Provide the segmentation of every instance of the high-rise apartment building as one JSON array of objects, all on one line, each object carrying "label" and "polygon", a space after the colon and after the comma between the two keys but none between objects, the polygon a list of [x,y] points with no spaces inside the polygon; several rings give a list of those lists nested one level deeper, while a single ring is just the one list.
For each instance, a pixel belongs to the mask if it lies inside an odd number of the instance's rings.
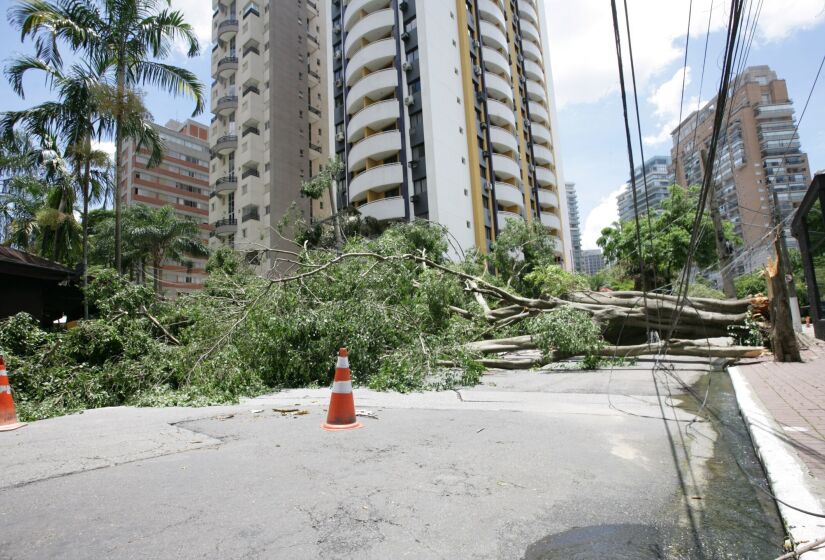
[{"label": "high-rise apartment building", "polygon": [[[634,171],[634,178],[636,186],[638,212],[640,216],[645,215],[649,207],[653,214],[661,207],[662,201],[668,197],[669,189],[675,182],[675,178],[671,168],[672,164],[671,156],[653,156],[641,165],[637,166]],[[632,181],[629,181],[617,198],[619,217],[621,222],[635,220]]]},{"label": "high-rise apartment building", "polygon": [[570,250],[573,261],[573,267],[575,271],[582,272],[582,267],[581,228],[578,200],[575,183],[570,182],[566,182],[565,187],[566,191],[567,221],[569,225],[570,235]]},{"label": "high-rise apartment building", "polygon": [[[793,103],[789,97],[786,82],[767,66],[755,66],[747,69],[737,77],[732,87],[734,92],[724,116],[724,129],[719,139],[714,174],[718,205],[723,218],[733,223],[736,232],[744,241],[743,246],[735,249],[736,253],[747,252],[740,261],[739,273],[760,267],[765,261],[767,248],[771,242],[769,234],[772,227],[773,193],[778,193],[781,219],[787,218],[799,205],[811,180],[807,155],[802,150],[795,123]],[[672,153],[677,182],[682,185],[702,184],[704,170],[703,155],[707,150],[711,139],[716,105],[715,98],[698,111],[688,116],[672,134],[674,146]]]},{"label": "high-rise apartment building", "polygon": [[[154,207],[173,206],[178,214],[199,224],[205,244],[209,237],[209,162],[208,127],[189,119],[182,123],[173,120],[162,126],[153,124],[166,148],[162,163],[158,166],[148,167],[149,152],[143,148],[137,150],[134,140],[127,139],[123,144],[120,195],[124,205],[141,204]],[[187,293],[201,288],[205,277],[205,259],[194,257],[183,263],[167,260],[162,264],[160,287],[166,297],[175,297],[180,293]]]},{"label": "high-rise apartment building", "polygon": [[603,254],[600,249],[594,249],[592,250],[586,250],[582,251],[582,271],[584,274],[593,275],[605,268],[606,263],[605,263]]},{"label": "high-rise apartment building", "polygon": [[301,183],[313,176],[328,158],[329,134],[326,25],[328,2],[320,0],[213,0],[212,107],[210,182],[211,186],[209,216],[214,228],[214,244],[221,242],[248,254],[250,262],[259,264],[259,271],[265,273],[276,265],[278,254],[266,249],[282,247],[284,242],[277,228],[286,214],[309,221],[330,210],[325,201],[314,202],[301,196]]},{"label": "high-rise apartment building", "polygon": [[565,196],[557,160],[557,135],[543,0],[331,0],[331,38],[333,97],[334,151],[345,162],[346,172],[339,185],[339,205],[354,207],[363,215],[380,221],[426,219],[445,225],[464,250],[475,246],[484,252],[509,220],[540,220],[557,238],[559,260],[564,258],[562,212]]}]

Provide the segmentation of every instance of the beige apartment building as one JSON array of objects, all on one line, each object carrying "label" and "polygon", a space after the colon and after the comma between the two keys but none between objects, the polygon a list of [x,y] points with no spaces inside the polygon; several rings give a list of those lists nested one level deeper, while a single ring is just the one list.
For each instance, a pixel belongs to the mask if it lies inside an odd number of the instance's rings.
[{"label": "beige apartment building", "polygon": [[[811,180],[807,154],[802,151],[794,117],[793,103],[788,94],[787,84],[769,66],[754,66],[746,69],[733,83],[734,93],[725,116],[723,135],[719,140],[714,176],[722,216],[733,223],[737,233],[744,241],[744,246],[734,249],[734,256],[742,254],[736,271],[742,273],[761,267],[769,254],[771,237],[765,238],[772,228],[773,192],[778,194],[780,214],[783,220],[791,215],[799,205]],[[714,98],[700,110],[688,116],[672,134],[673,141],[672,158],[677,183],[681,185],[701,184],[704,171],[701,152],[707,150],[711,140],[716,103]]]},{"label": "beige apartment building", "polygon": [[566,194],[559,157],[553,83],[549,57],[544,0],[330,0],[333,94],[334,151],[347,166],[339,188],[339,206],[356,208],[362,215],[379,221],[425,219],[447,226],[455,245],[485,251],[509,221],[540,221],[556,236],[557,258],[572,267],[569,226],[565,217]]},{"label": "beige apartment building", "polygon": [[249,261],[259,265],[259,272],[266,275],[276,264],[277,254],[266,249],[283,247],[285,243],[276,230],[289,209],[309,222],[329,211],[329,203],[310,201],[300,195],[301,182],[310,179],[328,159],[328,111],[326,49],[326,3],[322,0],[213,0],[212,105],[209,219],[214,228],[211,245],[225,244],[247,254]]},{"label": "beige apartment building", "polygon": [[[151,168],[147,166],[149,154],[146,149],[136,150],[135,142],[128,139],[123,143],[121,195],[124,205],[141,204],[154,207],[173,206],[178,214],[200,224],[204,243],[209,240],[209,162],[208,127],[190,119],[182,123],[172,120],[164,126],[153,125],[167,148],[161,165]],[[174,298],[180,293],[187,293],[202,288],[205,277],[205,258],[193,258],[187,263],[165,261],[162,266],[160,286],[164,296]]]}]

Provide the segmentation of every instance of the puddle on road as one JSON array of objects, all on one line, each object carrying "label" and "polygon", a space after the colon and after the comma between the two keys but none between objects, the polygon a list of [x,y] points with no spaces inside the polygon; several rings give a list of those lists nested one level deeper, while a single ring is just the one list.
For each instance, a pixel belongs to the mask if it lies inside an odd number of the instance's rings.
[{"label": "puddle on road", "polygon": [[[717,435],[713,448],[713,454],[705,466],[705,480],[700,498],[675,496],[671,510],[661,512],[661,526],[625,524],[605,525],[577,528],[548,536],[530,545],[525,552],[523,560],[570,560],[613,559],[660,560],[772,559],[781,555],[784,534],[775,503],[753,485],[768,486],[745,426],[741,419],[728,372],[715,372],[702,377],[692,389],[702,398],[710,381],[707,408],[718,416],[710,419]],[[685,395],[679,408],[694,414],[700,405],[691,395]],[[683,475],[691,467],[678,452],[679,467]],[[673,429],[675,445],[679,446],[680,438]],[[694,433],[691,437],[703,437]]]}]

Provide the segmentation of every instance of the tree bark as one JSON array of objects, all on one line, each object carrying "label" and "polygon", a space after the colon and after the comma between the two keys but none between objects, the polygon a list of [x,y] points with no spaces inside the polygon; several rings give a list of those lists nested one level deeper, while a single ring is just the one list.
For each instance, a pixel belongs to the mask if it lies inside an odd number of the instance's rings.
[{"label": "tree bark", "polygon": [[82,249],[83,253],[82,257],[83,275],[83,297],[84,319],[89,320],[89,306],[87,293],[88,285],[88,260],[89,212],[90,184],[91,163],[90,156],[91,145],[88,141],[86,145],[87,150],[82,187],[83,205],[83,230]]},{"label": "tree bark", "polygon": [[126,69],[123,60],[124,54],[121,49],[117,70],[117,96],[115,122],[116,133],[115,152],[115,179],[114,196],[115,218],[115,267],[118,273],[122,275],[122,204],[120,191],[122,178],[122,170],[123,124],[123,110],[125,91],[125,75]]}]

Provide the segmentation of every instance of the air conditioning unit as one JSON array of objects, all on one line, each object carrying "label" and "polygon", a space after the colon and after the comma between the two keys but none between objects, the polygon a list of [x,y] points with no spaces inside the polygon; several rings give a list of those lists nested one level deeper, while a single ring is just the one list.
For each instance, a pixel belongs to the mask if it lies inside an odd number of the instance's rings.
[{"label": "air conditioning unit", "polygon": [[482,130],[484,130],[488,127],[487,122],[481,122],[480,126]]},{"label": "air conditioning unit", "polygon": [[400,36],[403,41],[408,41],[410,37],[410,35],[409,33],[405,31]]},{"label": "air conditioning unit", "polygon": [[342,54],[341,50],[336,50],[334,55],[336,60],[340,60],[342,58]]},{"label": "air conditioning unit", "polygon": [[523,63],[524,59],[523,55],[522,54],[518,54],[517,58],[520,63]]},{"label": "air conditioning unit", "polygon": [[336,141],[341,142],[343,142],[345,137],[343,132],[338,131],[336,135]]},{"label": "air conditioning unit", "polygon": [[340,34],[341,32],[341,28],[340,24],[336,23],[333,28],[334,33],[336,34]]},{"label": "air conditioning unit", "polygon": [[399,4],[399,8],[402,12],[406,12],[408,8],[408,3],[406,0],[402,0]]},{"label": "air conditioning unit", "polygon": [[476,65],[475,65],[473,70],[476,76],[477,74],[477,76],[481,75],[482,71],[480,66]]},{"label": "air conditioning unit", "polygon": [[480,44],[478,40],[474,39],[472,42],[473,47],[477,49],[480,48]]},{"label": "air conditioning unit", "polygon": [[411,63],[406,61],[402,64],[402,69],[407,72],[411,71],[413,67]]},{"label": "air conditioning unit", "polygon": [[341,87],[343,86],[343,81],[341,78],[337,78],[335,82],[335,86],[340,88]]},{"label": "air conditioning unit", "polygon": [[410,106],[414,104],[415,101],[413,96],[408,96],[404,98],[404,103],[406,106]]}]

